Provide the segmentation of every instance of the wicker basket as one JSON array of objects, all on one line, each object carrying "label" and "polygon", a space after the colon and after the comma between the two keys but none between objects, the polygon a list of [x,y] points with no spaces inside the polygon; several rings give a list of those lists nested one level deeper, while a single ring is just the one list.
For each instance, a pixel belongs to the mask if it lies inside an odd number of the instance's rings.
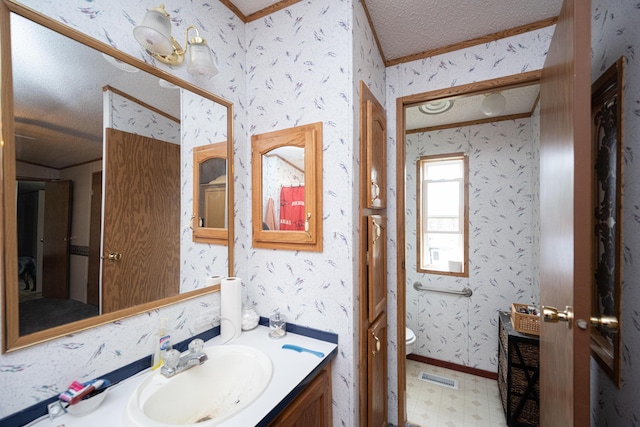
[{"label": "wicker basket", "polygon": [[520,307],[528,307],[524,304],[512,303],[511,308],[511,317],[512,325],[515,331],[522,333],[530,334],[535,335],[540,335],[540,316],[520,313],[516,310]]}]

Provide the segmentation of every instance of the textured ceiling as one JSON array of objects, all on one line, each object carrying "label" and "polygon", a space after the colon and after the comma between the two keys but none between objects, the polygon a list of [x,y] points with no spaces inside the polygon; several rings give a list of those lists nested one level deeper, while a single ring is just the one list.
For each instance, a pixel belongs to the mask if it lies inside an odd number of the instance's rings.
[{"label": "textured ceiling", "polygon": [[[385,59],[390,60],[439,48],[554,17],[558,15],[563,0],[363,0],[368,10]],[[230,0],[245,16],[281,2],[280,0]]]},{"label": "textured ceiling", "polygon": [[373,25],[378,36],[385,59],[390,60],[442,47],[554,17],[559,15],[562,0],[418,0],[365,0]]}]

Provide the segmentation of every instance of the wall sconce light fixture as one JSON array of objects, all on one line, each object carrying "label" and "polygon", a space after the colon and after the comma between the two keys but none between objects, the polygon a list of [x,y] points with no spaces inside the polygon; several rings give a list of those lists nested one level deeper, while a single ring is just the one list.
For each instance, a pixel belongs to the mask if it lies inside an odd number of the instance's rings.
[{"label": "wall sconce light fixture", "polygon": [[495,116],[500,114],[505,111],[506,105],[506,100],[505,96],[498,92],[495,92],[488,95],[486,95],[481,104],[481,108],[483,113],[488,116]]},{"label": "wall sconce light fixture", "polygon": [[[142,47],[151,53],[153,57],[164,63],[171,65],[180,65],[184,62],[187,51],[189,57],[187,63],[188,72],[193,75],[209,77],[218,73],[206,41],[200,35],[196,26],[189,26],[185,31],[185,50],[171,35],[171,26],[170,17],[162,5],[148,10],[141,25],[136,26],[133,31],[134,37]],[[189,30],[195,31],[195,36],[189,39]]]}]

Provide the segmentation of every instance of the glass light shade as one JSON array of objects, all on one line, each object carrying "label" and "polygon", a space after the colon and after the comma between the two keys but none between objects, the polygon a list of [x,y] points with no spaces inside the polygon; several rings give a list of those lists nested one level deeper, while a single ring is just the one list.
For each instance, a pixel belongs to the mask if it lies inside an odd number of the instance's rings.
[{"label": "glass light shade", "polygon": [[189,46],[188,72],[193,75],[208,77],[218,74],[218,71],[214,63],[209,49],[206,42],[198,43],[191,42]]},{"label": "glass light shade", "polygon": [[506,106],[506,98],[500,93],[491,93],[490,95],[486,96],[484,100],[482,101],[481,108],[484,114],[488,116],[493,116],[501,114],[505,110]]},{"label": "glass light shade", "polygon": [[161,55],[166,56],[173,53],[173,48],[171,40],[171,24],[168,16],[157,10],[152,9],[147,12],[141,25],[135,27],[133,31],[134,36],[140,45],[149,51]]}]

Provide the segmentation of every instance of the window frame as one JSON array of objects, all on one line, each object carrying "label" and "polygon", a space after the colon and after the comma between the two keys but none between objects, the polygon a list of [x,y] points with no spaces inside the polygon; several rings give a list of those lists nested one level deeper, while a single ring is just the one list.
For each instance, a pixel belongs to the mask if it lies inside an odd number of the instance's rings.
[{"label": "window frame", "polygon": [[[435,274],[459,277],[469,277],[469,185],[469,163],[468,156],[462,152],[454,153],[422,156],[417,159],[416,164],[416,200],[417,211],[416,222],[416,245],[417,251],[416,268],[419,273]],[[423,200],[426,195],[426,189],[423,189],[424,176],[423,171],[425,163],[431,163],[448,161],[453,160],[462,160],[464,177],[461,180],[462,198],[462,212],[460,216],[463,229],[463,233],[441,233],[444,234],[462,234],[463,244],[463,251],[462,272],[455,272],[433,268],[428,268],[433,266],[423,266],[422,261],[423,247],[426,247],[423,241]]]}]

